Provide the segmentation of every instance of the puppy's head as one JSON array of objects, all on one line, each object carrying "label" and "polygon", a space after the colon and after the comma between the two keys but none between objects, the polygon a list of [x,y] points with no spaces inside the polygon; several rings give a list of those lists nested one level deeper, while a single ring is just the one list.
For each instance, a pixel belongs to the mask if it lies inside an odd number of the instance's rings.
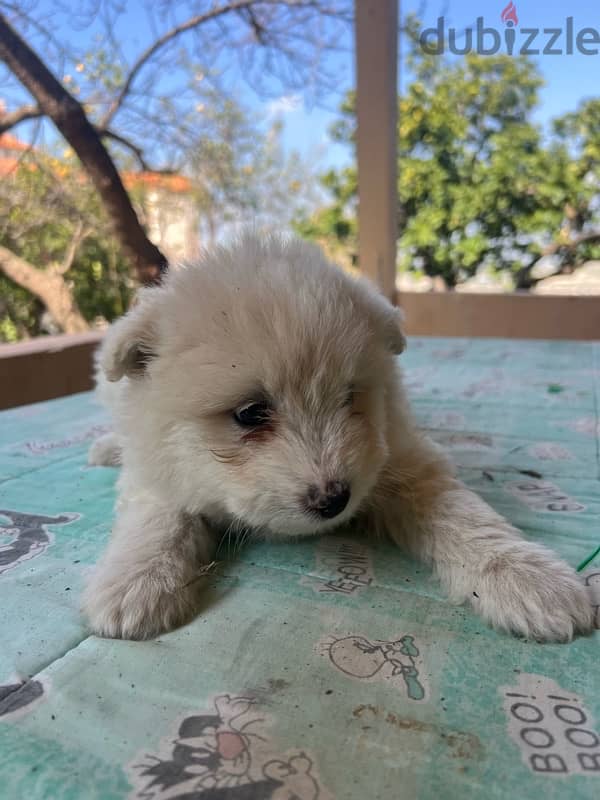
[{"label": "puppy's head", "polygon": [[216,249],[197,264],[170,273],[162,287],[142,291],[139,304],[109,332],[100,362],[109,381],[128,380],[120,410],[120,427],[126,435],[125,465],[140,472],[189,510],[222,512],[265,532],[280,535],[300,535],[322,531],[353,516],[368,494],[386,460],[386,394],[393,379],[392,357],[404,348],[398,312],[365,283],[352,279],[326,261],[318,249],[301,241],[247,236],[230,249]]}]

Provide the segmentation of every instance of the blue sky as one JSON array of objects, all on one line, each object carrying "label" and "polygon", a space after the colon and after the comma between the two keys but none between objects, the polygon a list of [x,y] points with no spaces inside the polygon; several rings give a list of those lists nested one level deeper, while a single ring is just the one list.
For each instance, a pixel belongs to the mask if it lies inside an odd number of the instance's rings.
[{"label": "blue sky", "polygon": [[[284,123],[284,143],[287,148],[298,150],[323,168],[347,163],[352,158],[347,149],[330,143],[328,129],[336,117],[335,111],[344,93],[353,86],[354,72],[351,32],[343,44],[346,50],[329,58],[339,77],[338,91],[324,98],[317,105],[298,93],[286,93],[271,99],[256,96],[239,78],[236,84],[245,103],[270,118],[280,118]],[[575,108],[582,98],[600,94],[600,55],[588,56],[577,53],[573,55],[541,55],[537,61],[546,83],[541,92],[541,104],[535,118],[543,125],[552,117]],[[403,14],[419,10],[425,26],[434,26],[438,16],[444,15],[446,28],[452,26],[459,30],[475,25],[477,16],[483,16],[487,25],[503,30],[500,14],[508,0],[445,0],[407,0],[401,4]],[[540,2],[515,0],[520,27],[564,27],[566,14],[574,17],[575,31],[584,27],[600,28],[600,4],[577,0],[547,0]],[[128,57],[135,55],[146,45],[148,25],[142,0],[127,0],[127,13],[118,36]],[[73,36],[72,14],[59,15],[54,0],[40,0],[37,7],[59,31],[63,29]],[[95,27],[81,27],[75,34],[82,47],[94,36]]]},{"label": "blue sky", "polygon": [[[575,53],[571,55],[545,55],[535,58],[546,84],[540,91],[540,105],[534,118],[543,126],[553,117],[574,109],[583,98],[600,95],[600,55],[592,56]],[[459,0],[435,1],[407,0],[401,3],[402,14],[421,11],[424,27],[435,26],[438,16],[444,16],[446,28],[452,26],[459,30],[474,26],[478,16],[483,16],[486,24],[503,31],[504,27],[499,15],[509,0],[477,0]],[[575,31],[585,27],[600,29],[600,3],[583,0],[546,0],[542,2],[515,0],[520,27],[543,28],[564,27],[566,15],[573,16]],[[290,146],[319,148],[324,162],[338,164],[346,162],[350,158],[346,149],[333,145],[326,146],[328,129],[336,115],[319,108],[306,108],[300,103],[297,108],[285,115],[287,140]],[[351,88],[354,79],[352,54],[347,55],[347,77],[343,89]],[[541,33],[542,49],[548,38]],[[401,72],[399,79],[401,84],[405,78]],[[555,46],[560,48],[560,39]]]},{"label": "blue sky", "polygon": [[[538,120],[543,123],[552,117],[574,108],[582,98],[598,95],[600,91],[600,55],[591,56],[575,53],[571,55],[541,55],[535,59],[546,82],[546,86],[541,90],[541,106],[537,115]],[[592,27],[600,30],[600,3],[587,0],[547,0],[540,2],[514,0],[519,21],[519,28],[564,28],[567,15],[574,17],[574,31],[587,27]],[[486,23],[501,30],[505,27],[499,17],[508,0],[480,0],[476,2],[469,0],[450,0],[444,3],[436,3],[428,2],[424,22],[433,26],[440,13],[446,17],[446,27],[452,26],[458,29],[474,26],[477,16],[483,16]],[[417,9],[420,4],[412,0],[403,4],[405,12]],[[540,34],[539,41],[546,43],[548,37]],[[560,46],[560,38],[555,45]]]}]

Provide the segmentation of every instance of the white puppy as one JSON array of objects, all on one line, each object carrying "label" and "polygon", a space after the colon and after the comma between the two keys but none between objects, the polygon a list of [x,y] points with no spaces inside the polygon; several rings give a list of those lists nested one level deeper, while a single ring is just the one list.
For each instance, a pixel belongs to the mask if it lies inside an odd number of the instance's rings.
[{"label": "white puppy", "polygon": [[571,568],[544,547],[523,540],[519,532],[454,477],[451,466],[437,447],[417,430],[403,390],[397,357],[406,345],[400,329],[400,313],[364,281],[357,281],[327,262],[317,247],[295,240],[247,236],[234,246],[205,254],[198,264],[170,272],[161,287],[141,290],[138,304],[109,330],[101,350],[99,389],[114,414],[115,435],[94,445],[91,463],[113,463],[120,452],[123,467],[116,523],[110,544],[87,589],[84,604],[94,632],[110,637],[147,638],[185,622],[198,610],[201,569],[212,561],[220,538],[233,527],[261,537],[289,538],[322,533],[356,518],[367,535],[384,534],[433,566],[453,601],[468,601],[493,626],[541,640],[565,640],[592,627],[592,610],[585,591]]}]

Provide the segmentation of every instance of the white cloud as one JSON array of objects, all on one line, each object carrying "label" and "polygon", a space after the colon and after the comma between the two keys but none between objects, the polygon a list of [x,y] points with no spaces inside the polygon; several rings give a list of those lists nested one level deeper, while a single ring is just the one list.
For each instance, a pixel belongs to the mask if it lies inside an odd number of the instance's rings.
[{"label": "white cloud", "polygon": [[302,95],[297,94],[292,94],[288,95],[285,95],[269,102],[267,106],[267,114],[270,116],[274,116],[291,113],[301,110],[303,103]]}]

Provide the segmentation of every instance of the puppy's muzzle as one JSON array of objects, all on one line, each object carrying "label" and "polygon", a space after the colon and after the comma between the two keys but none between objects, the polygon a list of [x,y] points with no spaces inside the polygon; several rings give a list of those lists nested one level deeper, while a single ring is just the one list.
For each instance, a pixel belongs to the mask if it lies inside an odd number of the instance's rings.
[{"label": "puppy's muzzle", "polygon": [[325,519],[330,519],[339,515],[346,507],[349,501],[351,494],[349,484],[339,481],[330,481],[325,485],[325,492],[315,485],[309,487],[306,498],[305,503],[306,510]]}]

